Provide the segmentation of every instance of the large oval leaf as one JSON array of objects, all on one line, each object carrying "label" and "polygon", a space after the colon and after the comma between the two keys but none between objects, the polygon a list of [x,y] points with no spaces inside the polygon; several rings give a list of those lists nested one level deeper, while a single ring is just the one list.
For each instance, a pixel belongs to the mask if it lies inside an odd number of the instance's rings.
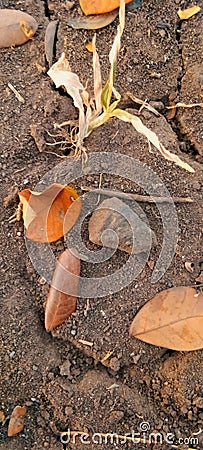
[{"label": "large oval leaf", "polygon": [[43,243],[56,241],[69,231],[75,223],[80,213],[81,207],[81,201],[76,191],[72,187],[54,183],[42,192],[35,192],[28,189],[19,192],[19,197],[23,207],[23,218],[26,231],[26,237],[34,241]]},{"label": "large oval leaf", "polygon": [[195,289],[189,287],[181,286],[165,290],[159,293],[146,304],[142,308],[135,317],[130,328],[130,335],[150,344],[181,351],[189,351],[203,348],[203,293],[197,293]]},{"label": "large oval leaf", "polygon": [[38,25],[36,21],[33,17],[26,13],[22,11],[13,9],[0,9],[0,48],[2,48],[19,45],[23,44],[33,37],[38,27]]},{"label": "large oval leaf", "polygon": [[62,253],[58,259],[54,273],[51,285],[47,299],[45,311],[45,325],[46,331],[50,331],[67,320],[70,316],[76,309],[78,288],[80,272],[80,259],[75,256],[71,251],[67,249]]}]

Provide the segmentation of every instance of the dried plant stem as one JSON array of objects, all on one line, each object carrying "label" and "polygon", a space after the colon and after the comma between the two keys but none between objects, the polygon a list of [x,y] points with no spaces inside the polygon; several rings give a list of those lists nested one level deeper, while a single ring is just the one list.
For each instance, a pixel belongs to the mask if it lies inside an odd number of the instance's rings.
[{"label": "dried plant stem", "polygon": [[129,193],[124,193],[124,192],[105,189],[97,189],[85,186],[81,188],[83,191],[94,192],[98,194],[107,196],[108,197],[116,197],[124,199],[138,201],[138,202],[155,203],[172,203],[170,202],[179,203],[193,203],[194,200],[192,198],[188,197],[152,197],[144,195]]}]

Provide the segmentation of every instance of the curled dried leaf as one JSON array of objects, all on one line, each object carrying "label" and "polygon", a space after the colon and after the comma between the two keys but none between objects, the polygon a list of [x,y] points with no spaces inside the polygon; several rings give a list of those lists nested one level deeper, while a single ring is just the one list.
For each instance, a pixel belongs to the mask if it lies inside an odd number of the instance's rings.
[{"label": "curled dried leaf", "polygon": [[36,21],[33,17],[26,13],[19,10],[9,9],[0,9],[0,48],[4,48],[12,46],[15,46],[23,44],[33,37],[38,27],[38,25]]},{"label": "curled dried leaf", "polygon": [[24,427],[24,417],[26,413],[26,408],[18,405],[19,406],[16,406],[12,412],[9,423],[8,428],[8,436],[10,437],[22,431]]},{"label": "curled dried leaf", "polygon": [[55,328],[66,321],[76,309],[77,301],[78,288],[80,272],[80,259],[73,254],[73,250],[71,251],[67,249],[62,253],[58,259],[54,273],[51,285],[47,299],[45,311],[45,327],[47,332]]},{"label": "curled dried leaf", "polygon": [[69,231],[75,223],[80,213],[81,207],[81,201],[76,191],[72,187],[54,183],[42,192],[35,192],[28,189],[19,192],[19,196],[23,209],[23,218],[26,231],[26,237],[37,242],[53,242],[57,240]]},{"label": "curled dried leaf", "polygon": [[203,348],[203,293],[197,293],[195,289],[185,286],[181,286],[162,291],[153,298],[147,303],[143,307],[134,318],[130,328],[130,335],[135,337],[145,342],[155,345],[179,351],[189,351]]},{"label": "curled dried leaf", "polygon": [[86,136],[87,130],[87,126],[84,109],[83,102],[81,94],[85,90],[77,74],[71,71],[69,63],[65,56],[65,53],[64,52],[56,63],[52,65],[48,72],[48,74],[55,84],[57,88],[64,86],[67,92],[72,98],[74,102],[75,107],[79,109],[79,129],[78,142],[78,146],[82,146],[84,137]]}]

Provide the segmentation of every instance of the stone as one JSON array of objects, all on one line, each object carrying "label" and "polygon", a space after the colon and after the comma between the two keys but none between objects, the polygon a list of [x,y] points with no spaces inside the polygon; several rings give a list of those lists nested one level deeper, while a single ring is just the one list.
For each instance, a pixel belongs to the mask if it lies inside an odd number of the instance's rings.
[{"label": "stone", "polygon": [[89,222],[89,238],[93,243],[114,249],[117,248],[130,254],[137,254],[149,252],[151,245],[156,247],[156,237],[154,233],[144,221],[140,217],[140,210],[139,214],[136,212],[125,203],[116,197],[111,198],[103,201],[100,205],[94,212]]}]

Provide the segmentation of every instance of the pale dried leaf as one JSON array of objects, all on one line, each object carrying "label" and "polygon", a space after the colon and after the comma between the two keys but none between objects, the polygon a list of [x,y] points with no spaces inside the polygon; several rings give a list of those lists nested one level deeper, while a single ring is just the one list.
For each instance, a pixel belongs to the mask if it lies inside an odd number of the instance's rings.
[{"label": "pale dried leaf", "polygon": [[117,28],[117,35],[116,35],[111,49],[109,55],[109,60],[111,65],[113,65],[117,63],[118,55],[120,50],[121,44],[121,37],[124,29],[125,23],[125,1],[123,0],[120,1],[119,16],[119,24]]},{"label": "pale dried leaf", "polygon": [[108,79],[102,91],[101,102],[102,100],[102,105],[104,109],[108,109],[111,101],[112,94],[113,92],[117,100],[120,96],[119,94],[114,87],[114,83],[116,66],[118,55],[120,50],[121,42],[121,37],[124,29],[125,21],[125,2],[126,1],[122,0],[120,1],[119,16],[119,24],[117,28],[117,34],[115,38],[111,49],[109,55],[109,60],[111,65]]},{"label": "pale dried leaf", "polygon": [[151,112],[155,114],[156,116],[160,116],[160,113],[153,107],[148,103],[147,102],[140,99],[133,95],[132,93],[128,92],[125,94],[133,101],[138,104],[139,104],[150,111]]},{"label": "pale dried leaf", "polygon": [[194,15],[201,11],[201,8],[199,6],[195,5],[195,6],[190,7],[184,10],[180,10],[178,11],[178,15],[181,20],[186,20],[193,16]]},{"label": "pale dried leaf", "polygon": [[138,132],[142,134],[148,139],[151,144],[153,144],[166,159],[173,162],[179,166],[180,167],[192,173],[194,172],[194,169],[188,164],[184,162],[176,155],[168,151],[159,141],[158,137],[155,132],[154,132],[146,127],[142,122],[140,118],[127,112],[120,109],[116,109],[112,112],[111,116],[114,117],[113,116],[117,117],[125,122],[127,122],[131,123],[136,130]]},{"label": "pale dried leaf", "polygon": [[96,48],[96,34],[95,34],[92,40],[93,58],[93,64],[94,84],[94,95],[96,106],[96,110],[99,115],[102,110],[101,98],[102,90],[102,84],[101,69],[100,65],[99,58]]},{"label": "pale dried leaf", "polygon": [[203,293],[198,293],[192,287],[181,286],[162,291],[153,298],[147,303],[143,307],[134,318],[130,328],[130,335],[131,335],[145,342],[155,345],[180,351],[189,351],[203,348]]},{"label": "pale dried leaf", "polygon": [[175,105],[167,107],[167,109],[171,109],[175,107],[174,106],[177,108],[178,107],[189,108],[198,107],[202,107],[203,109],[203,103],[194,103],[188,104],[180,102],[176,103]]},{"label": "pale dried leaf", "polygon": [[94,15],[96,16],[83,17],[69,18],[67,24],[68,22],[68,26],[72,27],[74,29],[84,29],[93,30],[100,29],[107,26],[108,25],[114,21],[118,14],[118,10],[114,10],[114,11],[104,14]]},{"label": "pale dried leaf", "polygon": [[84,110],[82,97],[81,92],[85,90],[84,87],[80,81],[78,75],[71,71],[69,63],[65,56],[65,53],[62,54],[58,61],[49,69],[48,74],[55,84],[57,88],[64,86],[67,92],[72,98],[74,102],[75,107],[79,108],[79,126],[78,145],[82,145],[84,137],[86,136],[87,129],[87,125]]}]

